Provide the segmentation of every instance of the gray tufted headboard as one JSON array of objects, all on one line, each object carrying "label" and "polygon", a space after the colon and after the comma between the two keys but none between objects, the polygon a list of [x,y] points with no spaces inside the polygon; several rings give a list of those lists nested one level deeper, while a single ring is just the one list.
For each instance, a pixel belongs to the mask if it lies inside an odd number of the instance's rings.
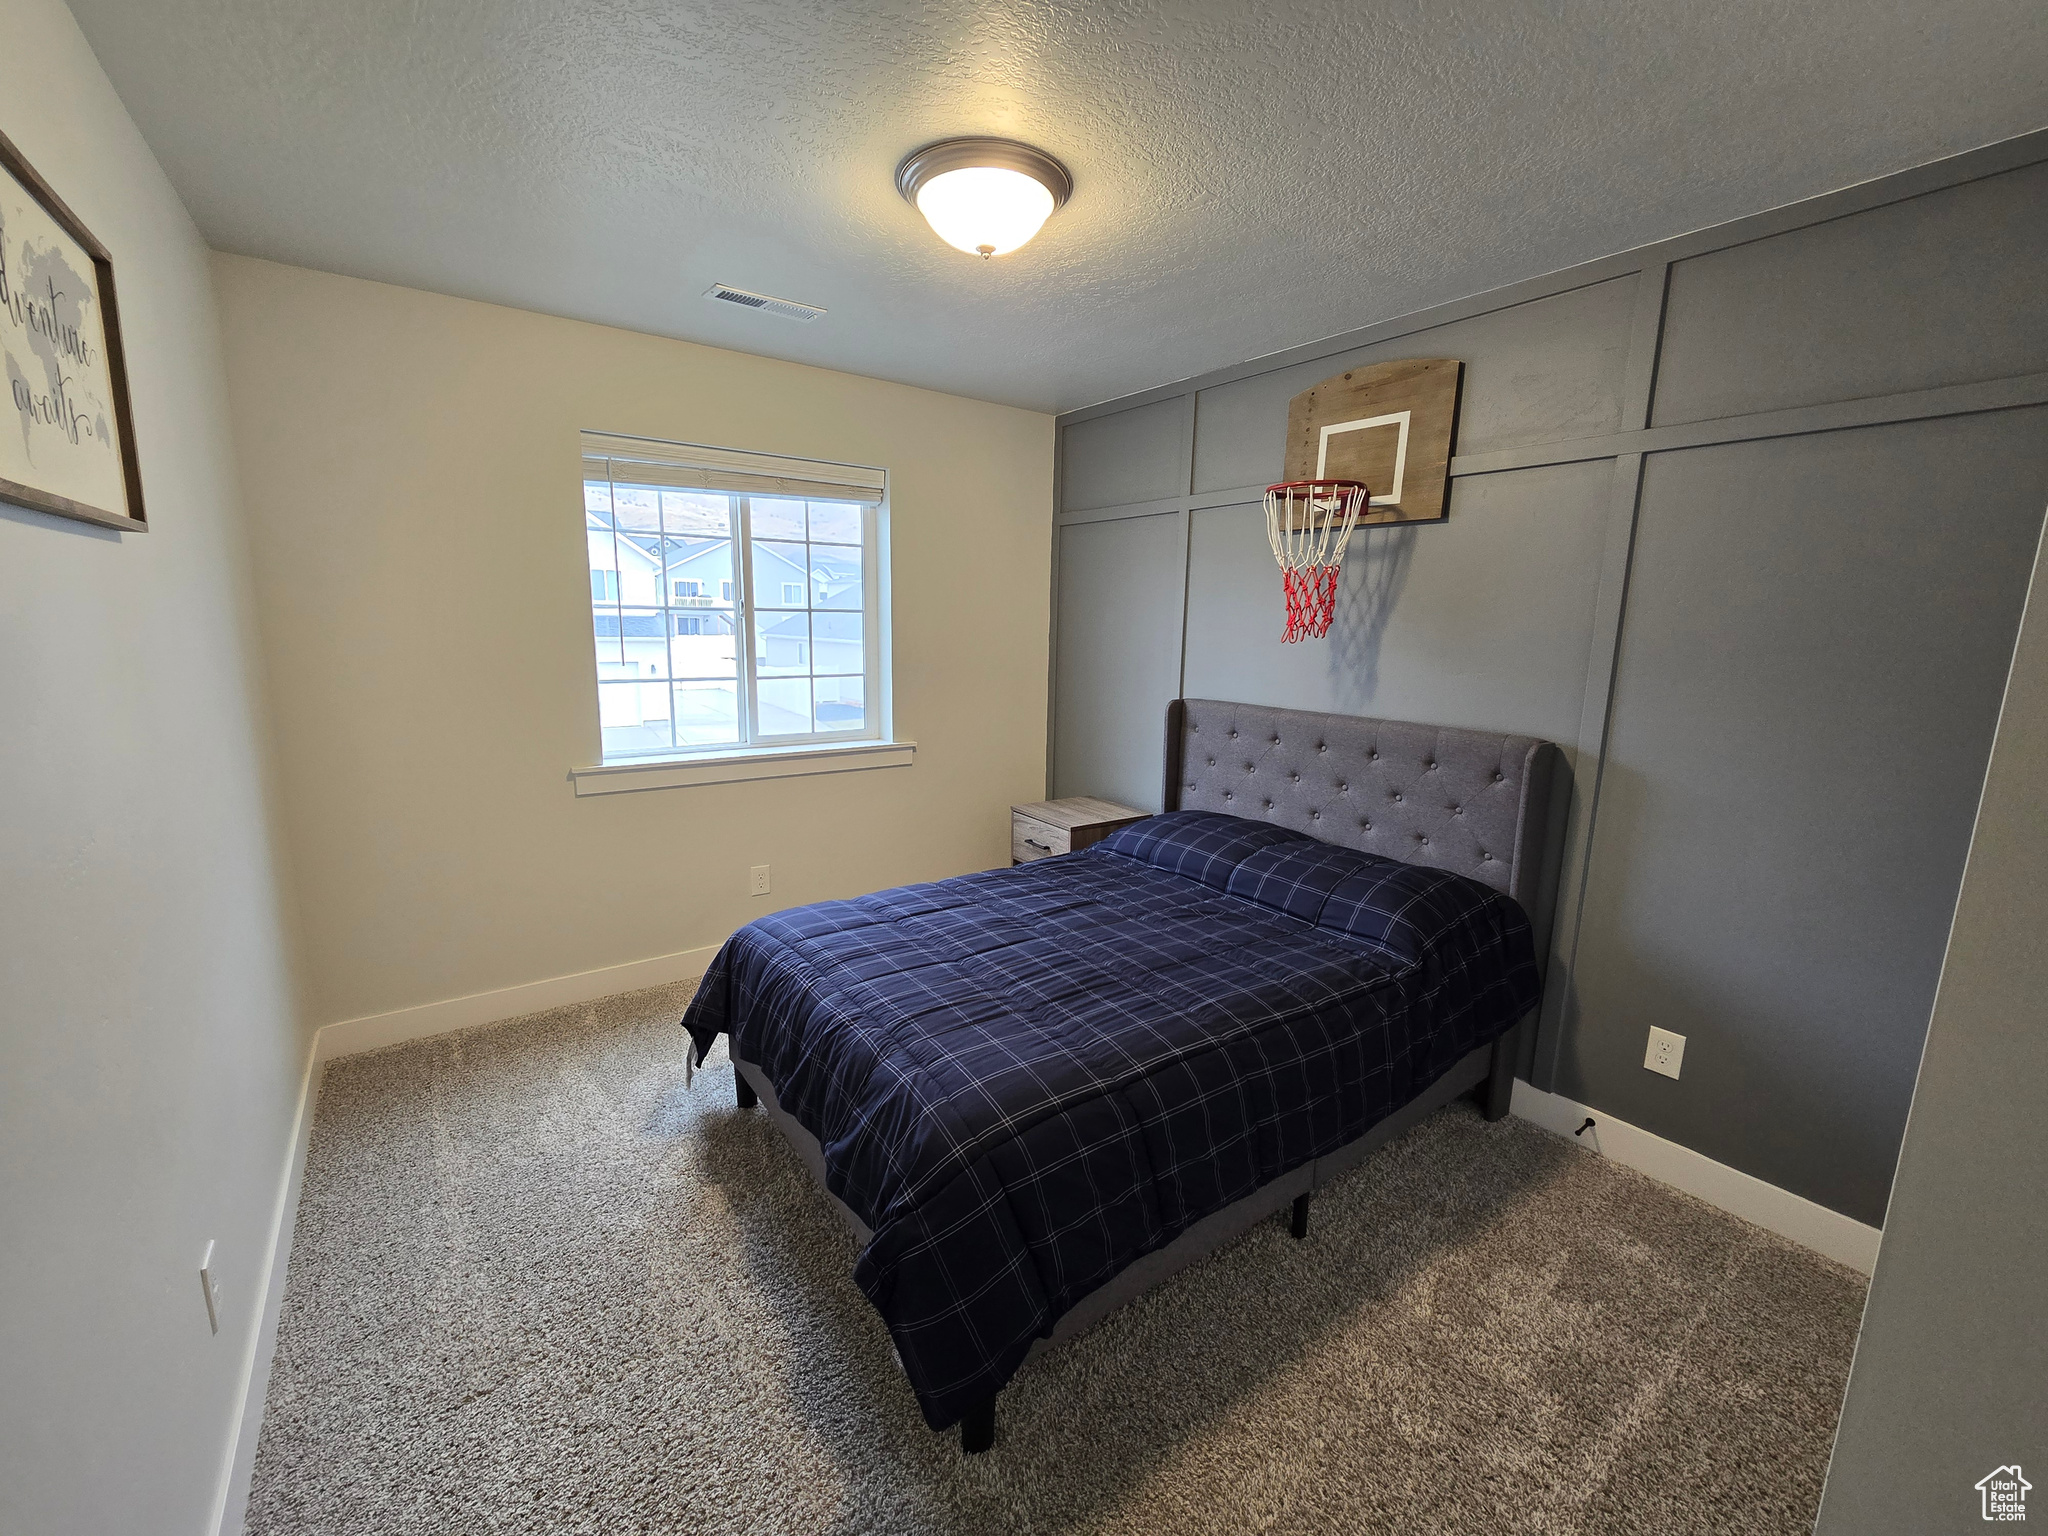
[{"label": "gray tufted headboard", "polygon": [[1168,706],[1164,808],[1209,810],[1277,823],[1328,842],[1468,875],[1518,900],[1535,925],[1539,956],[1546,952],[1562,825],[1560,755],[1554,745],[1534,737],[1188,698]]}]

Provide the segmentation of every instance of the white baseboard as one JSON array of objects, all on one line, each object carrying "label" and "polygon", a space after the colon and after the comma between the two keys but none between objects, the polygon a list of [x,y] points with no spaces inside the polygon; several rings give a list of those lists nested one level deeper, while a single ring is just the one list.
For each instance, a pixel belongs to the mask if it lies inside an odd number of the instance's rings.
[{"label": "white baseboard", "polygon": [[328,1060],[543,1011],[701,976],[720,946],[714,945],[328,1024],[317,1031],[315,1051],[318,1061]]},{"label": "white baseboard", "polygon": [[212,1528],[220,1536],[242,1536],[284,1293],[285,1272],[305,1165],[321,1071],[316,1045],[308,1051],[287,1157],[260,1272],[251,1294],[261,1298],[248,1341],[240,1391],[217,1494]]},{"label": "white baseboard", "polygon": [[262,1269],[255,1290],[263,1303],[249,1335],[241,1395],[233,1416],[234,1429],[226,1449],[212,1525],[218,1536],[239,1536],[243,1530],[285,1288],[289,1253],[324,1064],[338,1057],[700,976],[719,949],[714,945],[327,1025],[316,1031],[304,1070],[294,1126]]},{"label": "white baseboard", "polygon": [[1868,1276],[1874,1268],[1881,1231],[1576,1101],[1540,1090],[1517,1078],[1513,1087],[1511,1113],[1568,1140],[1589,1117],[1596,1123],[1575,1142],[1745,1220],[1776,1233]]}]

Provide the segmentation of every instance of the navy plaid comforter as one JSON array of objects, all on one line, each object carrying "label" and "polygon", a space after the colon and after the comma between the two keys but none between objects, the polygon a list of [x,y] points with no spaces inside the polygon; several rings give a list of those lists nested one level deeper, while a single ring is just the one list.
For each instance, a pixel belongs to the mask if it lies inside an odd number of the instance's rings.
[{"label": "navy plaid comforter", "polygon": [[779,1103],[820,1140],[830,1188],[874,1231],[855,1278],[886,1321],[929,1424],[942,1429],[1007,1382],[1033,1341],[1082,1297],[1207,1215],[1360,1135],[1535,1006],[1539,988],[1528,920],[1517,904],[1467,878],[1326,845],[1285,829],[1208,812],[1177,812],[1131,825],[1084,853],[786,911],[749,923],[722,947],[682,1022],[700,1055],[721,1032],[774,1083]]}]

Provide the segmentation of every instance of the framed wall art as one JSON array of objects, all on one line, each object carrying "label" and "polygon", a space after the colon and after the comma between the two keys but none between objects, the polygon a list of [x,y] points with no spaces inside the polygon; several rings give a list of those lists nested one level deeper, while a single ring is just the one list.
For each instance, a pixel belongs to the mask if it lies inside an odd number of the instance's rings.
[{"label": "framed wall art", "polygon": [[127,531],[145,531],[145,518],[110,255],[4,135],[0,133],[0,365],[4,365],[9,408],[0,422],[0,501]]}]

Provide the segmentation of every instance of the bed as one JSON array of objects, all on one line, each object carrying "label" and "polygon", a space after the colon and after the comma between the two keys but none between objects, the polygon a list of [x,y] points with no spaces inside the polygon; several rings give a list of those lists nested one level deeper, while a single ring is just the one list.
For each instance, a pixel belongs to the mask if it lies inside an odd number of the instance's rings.
[{"label": "bed", "polygon": [[1175,700],[1167,712],[1163,811],[1081,853],[777,913],[744,927],[720,950],[682,1021],[695,1060],[726,1034],[742,1108],[761,1107],[788,1139],[862,1245],[854,1278],[884,1318],[919,1406],[935,1431],[958,1423],[967,1452],[992,1444],[996,1393],[1032,1352],[1058,1345],[1259,1221],[1290,1207],[1295,1236],[1305,1236],[1313,1192],[1452,1098],[1477,1093],[1490,1119],[1505,1114],[1522,1031],[1538,1001],[1561,800],[1556,748],[1534,738],[1202,700]]}]

